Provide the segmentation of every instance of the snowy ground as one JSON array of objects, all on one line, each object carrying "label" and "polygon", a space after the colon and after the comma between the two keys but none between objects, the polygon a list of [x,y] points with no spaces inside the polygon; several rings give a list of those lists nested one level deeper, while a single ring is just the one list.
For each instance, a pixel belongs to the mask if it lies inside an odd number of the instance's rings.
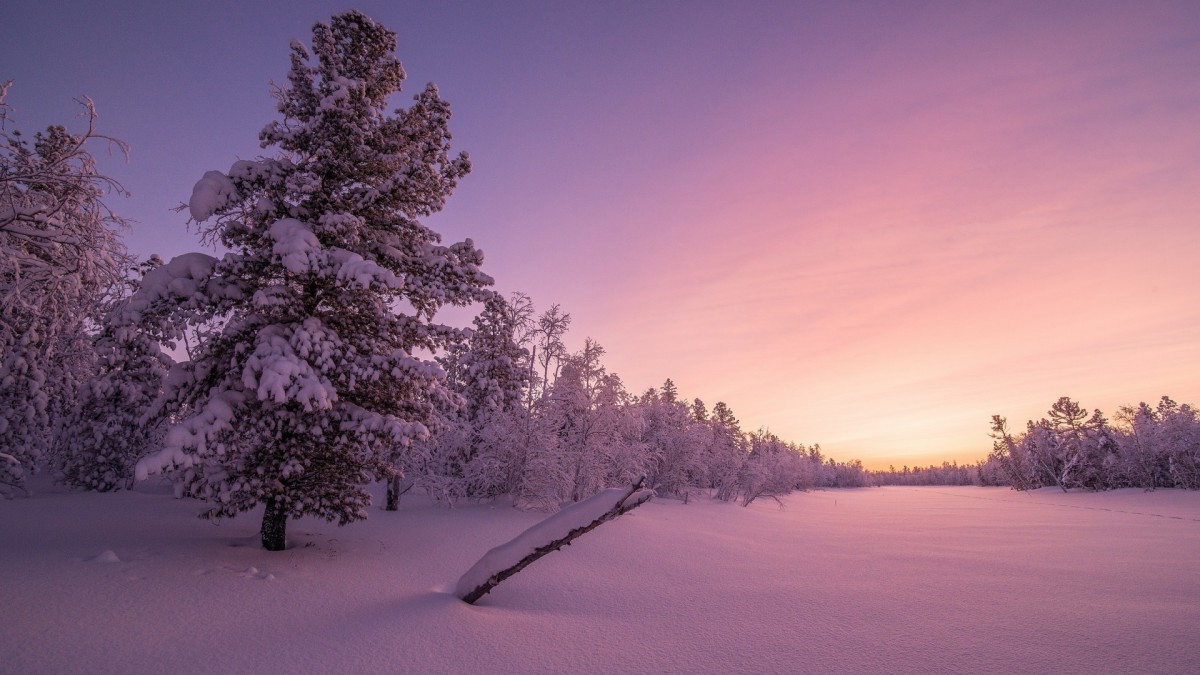
[{"label": "snowy ground", "polygon": [[257,547],[257,513],[215,525],[194,518],[198,504],[151,491],[105,495],[68,492],[42,483],[34,498],[0,502],[0,671],[5,673],[600,672],[1156,672],[1196,672],[1200,667],[1200,493],[1122,491],[1100,494],[1022,493],[990,488],[895,488],[811,492],[744,508],[726,503],[654,501],[542,559],[471,607],[448,594],[455,582],[482,554],[540,519],[498,504],[445,509],[406,496],[400,513],[373,512],[369,521],[342,528],[309,519],[289,524],[290,550],[268,554]]}]

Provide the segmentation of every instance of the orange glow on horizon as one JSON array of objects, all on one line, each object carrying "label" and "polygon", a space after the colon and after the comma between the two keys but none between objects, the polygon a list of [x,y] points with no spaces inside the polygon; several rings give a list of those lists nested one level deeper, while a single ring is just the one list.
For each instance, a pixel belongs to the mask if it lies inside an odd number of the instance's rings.
[{"label": "orange glow on horizon", "polygon": [[[1086,3],[642,3],[616,7],[579,3],[376,4],[363,9],[397,32],[410,94],[434,80],[453,107],[454,147],[471,153],[474,169],[431,225],[450,242],[470,237],[487,253],[485,268],[502,292],[525,291],[541,310],[557,302],[575,318],[567,345],[577,349],[589,335],[606,348],[605,365],[635,393],[673,378],[681,395],[728,403],[746,431],[766,426],[786,440],[821,445],[826,455],[876,468],[980,459],[990,450],[989,417],[1001,413],[1018,430],[1065,394],[1112,417],[1118,406],[1171,397],[1200,405],[1200,264],[1200,3],[1188,0],[1141,3],[1099,1]],[[136,195],[109,205],[137,223],[128,240],[136,255],[175,255],[201,247],[172,211],[204,172],[259,153],[255,134],[273,115],[267,84],[287,72],[287,43],[330,14],[325,2],[243,3],[232,22],[226,13],[164,3],[122,14],[67,0],[55,13],[29,2],[5,10],[20,32],[0,46],[21,123],[69,120],[75,94],[95,97],[103,131],[131,143],[134,162],[103,167]]]}]

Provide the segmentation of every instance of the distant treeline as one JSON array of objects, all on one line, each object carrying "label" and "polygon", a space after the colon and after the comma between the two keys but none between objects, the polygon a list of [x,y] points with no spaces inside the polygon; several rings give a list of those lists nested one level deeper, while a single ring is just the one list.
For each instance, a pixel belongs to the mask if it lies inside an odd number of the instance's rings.
[{"label": "distant treeline", "polygon": [[1111,423],[1099,409],[1090,412],[1068,397],[1061,397],[1049,410],[1046,418],[1027,422],[1024,433],[1011,434],[1006,419],[996,414],[992,422],[993,450],[986,460],[971,464],[944,463],[940,466],[894,469],[870,472],[876,485],[1008,485],[1020,491],[1055,486],[1064,489],[1106,490],[1120,488],[1169,488],[1200,489],[1200,417],[1193,405],[1177,403],[1165,395],[1154,408],[1146,403],[1120,408]]},{"label": "distant treeline", "polygon": [[1025,432],[1015,436],[1009,432],[1006,420],[998,415],[993,417],[992,434],[995,440],[993,451],[981,468],[981,478],[988,480],[1002,479],[1017,489],[1026,490],[1049,486],[1103,490],[1127,487],[1153,489],[1162,487],[1200,489],[1200,419],[1195,408],[1188,404],[1179,404],[1164,395],[1155,408],[1146,403],[1122,407],[1115,416],[1116,424],[1110,423],[1099,409],[1090,413],[1068,397],[1061,398],[1051,407],[1047,418],[1027,422]]},{"label": "distant treeline", "polygon": [[981,468],[984,462],[960,465],[955,462],[945,462],[939,466],[931,465],[927,467],[912,467],[904,466],[898,470],[892,467],[885,471],[871,471],[871,477],[875,485],[886,486],[891,485],[914,486],[939,485],[953,486],[995,484],[1007,484],[1005,483],[984,483],[981,479]]}]

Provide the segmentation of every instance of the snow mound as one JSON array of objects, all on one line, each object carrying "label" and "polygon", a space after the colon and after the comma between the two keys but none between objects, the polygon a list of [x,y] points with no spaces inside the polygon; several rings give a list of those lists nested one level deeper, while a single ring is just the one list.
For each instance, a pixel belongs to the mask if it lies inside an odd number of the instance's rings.
[{"label": "snow mound", "polygon": [[115,552],[110,549],[107,549],[88,559],[89,562],[104,563],[117,563],[122,562]]}]

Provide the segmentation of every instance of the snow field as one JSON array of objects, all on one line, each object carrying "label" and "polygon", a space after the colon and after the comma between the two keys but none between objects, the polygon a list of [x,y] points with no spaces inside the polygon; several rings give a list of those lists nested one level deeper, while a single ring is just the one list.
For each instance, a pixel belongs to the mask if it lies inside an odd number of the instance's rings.
[{"label": "snow field", "polygon": [[998,488],[889,488],[801,493],[744,508],[724,502],[655,500],[534,563],[471,607],[451,595],[455,580],[489,550],[543,518],[496,503],[448,509],[406,496],[398,514],[372,509],[370,520],[343,528],[309,518],[291,523],[288,551],[269,554],[258,547],[256,512],[215,525],[193,518],[202,506],[155,489],[113,494],[73,493],[35,481],[35,497],[0,502],[0,602],[7,620],[0,641],[4,672],[118,673],[349,672],[1196,672],[1200,619],[1196,564],[1200,557],[1200,493],[1167,490],[1064,494],[1053,489],[1022,493]]}]

